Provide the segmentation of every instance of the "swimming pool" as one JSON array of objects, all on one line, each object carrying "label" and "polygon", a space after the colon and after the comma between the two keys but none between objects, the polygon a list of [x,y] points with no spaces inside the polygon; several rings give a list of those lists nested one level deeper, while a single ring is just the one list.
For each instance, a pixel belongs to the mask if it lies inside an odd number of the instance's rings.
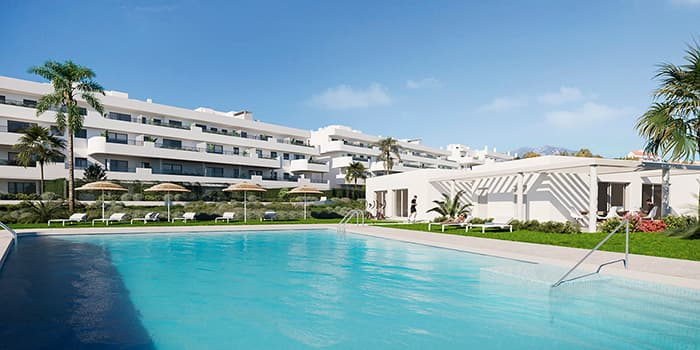
[{"label": "swimming pool", "polygon": [[19,249],[11,252],[0,275],[0,349],[50,348],[131,349],[443,349],[621,349],[696,348],[700,342],[700,292],[639,283],[618,278],[598,278],[552,290],[537,277],[557,269],[510,260],[351,234],[321,230],[32,237],[20,239]]}]

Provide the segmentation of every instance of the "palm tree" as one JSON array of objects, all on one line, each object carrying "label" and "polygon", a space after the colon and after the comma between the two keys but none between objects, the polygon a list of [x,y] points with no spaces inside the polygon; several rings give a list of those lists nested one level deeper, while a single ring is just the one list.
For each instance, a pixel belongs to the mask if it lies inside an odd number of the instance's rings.
[{"label": "palm tree", "polygon": [[694,47],[689,45],[684,58],[686,63],[679,66],[669,63],[665,63],[660,65],[655,78],[660,80],[660,87],[654,91],[653,96],[655,101],[645,113],[638,119],[636,127],[640,135],[646,140],[645,151],[654,155],[671,160],[692,161],[700,151],[700,46],[696,42]]},{"label": "palm tree", "polygon": [[387,176],[389,172],[393,167],[395,158],[399,161],[401,161],[400,152],[400,147],[397,140],[391,137],[387,137],[378,141],[377,145],[379,149],[380,153],[377,159],[384,162],[384,172]]},{"label": "palm tree", "polygon": [[444,217],[451,219],[458,217],[459,215],[468,213],[471,203],[466,202],[462,205],[461,197],[464,191],[458,191],[452,198],[447,194],[442,194],[444,200],[435,200],[432,202],[438,205],[426,212],[435,212],[439,214]]},{"label": "palm tree", "polygon": [[56,110],[55,120],[58,128],[62,131],[68,129],[67,137],[68,155],[68,193],[69,211],[73,213],[75,204],[74,187],[74,147],[73,140],[74,134],[80,131],[83,127],[84,117],[81,113],[76,98],[81,97],[89,107],[104,115],[104,108],[95,94],[104,94],[104,88],[94,80],[95,74],[91,69],[76,64],[71,61],[62,62],[48,61],[42,65],[29,68],[29,72],[40,76],[51,81],[53,92],[41,97],[37,103],[36,110],[37,117],[51,109]]},{"label": "palm tree", "polygon": [[354,186],[357,187],[357,183],[358,179],[363,179],[363,180],[367,178],[367,172],[365,167],[362,163],[358,162],[352,162],[346,169],[345,180],[348,182],[354,182]]},{"label": "palm tree", "polygon": [[105,180],[108,179],[105,170],[98,163],[94,163],[87,166],[84,170],[83,177],[83,182],[87,183]]},{"label": "palm tree", "polygon": [[13,148],[18,151],[17,160],[19,165],[26,167],[30,166],[32,163],[37,162],[40,167],[41,180],[40,185],[40,193],[44,193],[44,185],[45,181],[44,174],[44,165],[48,163],[52,163],[63,156],[63,151],[65,148],[65,140],[51,134],[49,129],[37,125],[33,125],[23,131],[23,134]]}]

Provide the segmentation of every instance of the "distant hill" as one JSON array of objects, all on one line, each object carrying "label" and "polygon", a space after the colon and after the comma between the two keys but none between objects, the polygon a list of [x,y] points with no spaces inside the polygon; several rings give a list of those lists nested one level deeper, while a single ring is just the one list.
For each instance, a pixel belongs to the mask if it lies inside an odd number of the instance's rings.
[{"label": "distant hill", "polygon": [[521,147],[512,151],[511,150],[511,154],[517,154],[519,157],[528,152],[533,152],[537,153],[541,155],[555,155],[559,154],[564,151],[568,152],[570,154],[577,152],[577,150],[572,150],[560,147],[545,145],[538,147]]}]

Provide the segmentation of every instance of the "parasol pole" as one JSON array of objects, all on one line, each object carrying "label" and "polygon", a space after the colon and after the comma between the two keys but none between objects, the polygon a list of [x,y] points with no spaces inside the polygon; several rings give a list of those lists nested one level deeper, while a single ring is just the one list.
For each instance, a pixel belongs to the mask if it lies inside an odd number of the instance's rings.
[{"label": "parasol pole", "polygon": [[247,191],[243,191],[244,193],[244,223],[248,222],[247,221],[247,195],[246,197]]},{"label": "parasol pole", "polygon": [[166,191],[166,196],[165,201],[166,199],[167,213],[167,217],[169,223],[170,221],[170,200],[169,191]]},{"label": "parasol pole", "polygon": [[304,195],[304,220],[308,219],[307,218],[306,200],[306,192]]},{"label": "parasol pole", "polygon": [[105,217],[105,202],[104,193],[104,189],[101,190],[102,198],[102,218],[104,221]]}]

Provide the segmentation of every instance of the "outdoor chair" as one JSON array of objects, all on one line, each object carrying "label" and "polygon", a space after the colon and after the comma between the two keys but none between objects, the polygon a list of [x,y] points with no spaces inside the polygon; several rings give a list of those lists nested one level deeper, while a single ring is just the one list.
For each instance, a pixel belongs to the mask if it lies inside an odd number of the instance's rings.
[{"label": "outdoor chair", "polygon": [[75,223],[86,222],[87,218],[87,214],[85,213],[74,213],[76,214],[72,214],[69,218],[65,219],[52,219],[47,222],[48,226],[50,226],[52,222],[60,222],[64,227],[66,223]]},{"label": "outdoor chair", "polygon": [[190,221],[196,221],[195,216],[196,218],[196,213],[194,212],[185,212],[182,217],[176,217],[171,219],[171,222],[174,222],[178,220],[182,220],[184,224],[185,223],[189,220]]},{"label": "outdoor chair", "polygon": [[109,225],[110,222],[114,223],[115,222],[119,222],[123,221],[126,217],[127,213],[112,213],[109,218],[105,218],[93,219],[92,221],[92,225],[94,226],[96,221],[97,222],[103,222],[106,224],[104,225]]},{"label": "outdoor chair", "polygon": [[268,211],[264,212],[260,219],[262,221],[267,221],[265,220],[274,221],[276,218],[276,212],[272,211]]},{"label": "outdoor chair", "polygon": [[224,220],[228,223],[231,221],[229,220],[233,220],[235,216],[235,213],[233,212],[224,212],[222,216],[220,217],[215,218],[215,222],[217,222],[220,220]]},{"label": "outdoor chair", "polygon": [[133,224],[135,220],[136,221],[141,221],[145,224],[148,222],[154,222],[159,220],[159,217],[160,213],[156,212],[147,212],[144,217],[140,218],[132,218],[130,223]]}]

